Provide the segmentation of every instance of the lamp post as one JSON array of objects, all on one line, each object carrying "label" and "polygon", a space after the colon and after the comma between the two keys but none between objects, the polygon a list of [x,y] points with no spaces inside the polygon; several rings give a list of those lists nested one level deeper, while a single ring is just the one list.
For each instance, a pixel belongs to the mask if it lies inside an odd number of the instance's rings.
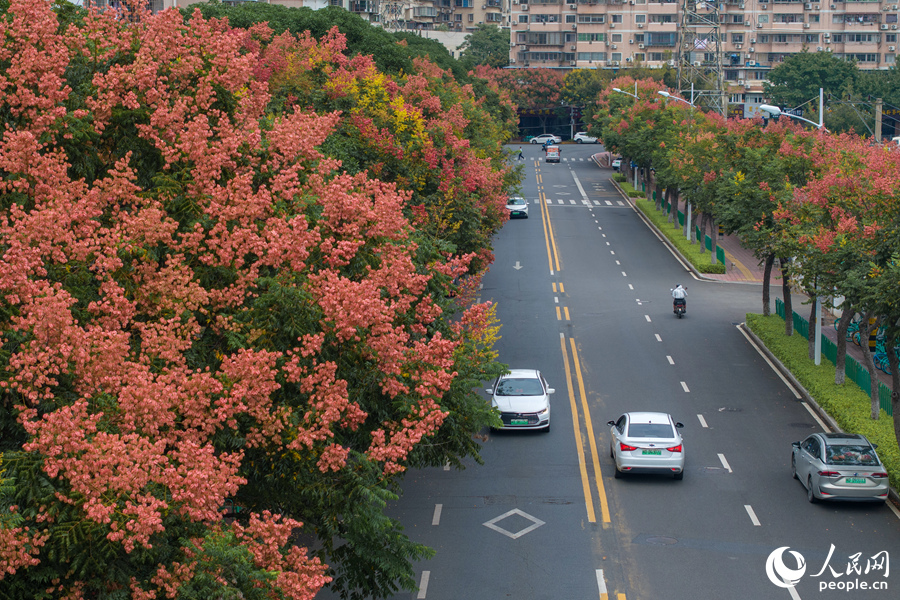
[{"label": "lamp post", "polygon": [[[819,89],[819,122],[817,123],[796,115],[782,112],[780,108],[770,105],[760,105],[759,109],[776,117],[783,114],[789,117],[809,123],[815,126],[821,131],[828,133],[828,131],[824,126],[824,99],[823,88]],[[821,338],[822,334],[821,299],[817,292],[816,297],[816,314],[815,333],[814,356],[814,365],[821,365]]]},{"label": "lamp post", "polygon": [[[639,100],[639,96],[637,94],[637,81],[635,81],[635,93],[628,92],[623,90],[619,88],[613,88],[613,91],[627,95]],[[633,186],[636,191],[637,189],[637,169],[633,167],[632,171],[633,175]]]},{"label": "lamp post", "polygon": [[[690,226],[692,214],[692,203],[688,198],[687,202],[684,233],[686,239],[691,243],[693,242],[693,233]],[[665,98],[679,101],[689,105],[691,108],[691,115],[695,107],[693,100],[693,83],[692,84],[691,94],[692,98],[690,102],[682,98],[673,95],[666,91],[661,90],[656,93]],[[690,122],[692,127],[693,115]]]}]

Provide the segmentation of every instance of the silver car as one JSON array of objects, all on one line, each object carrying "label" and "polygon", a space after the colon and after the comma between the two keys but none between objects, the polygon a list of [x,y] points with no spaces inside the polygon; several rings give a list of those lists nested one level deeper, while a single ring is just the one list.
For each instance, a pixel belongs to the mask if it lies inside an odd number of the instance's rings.
[{"label": "silver car", "polygon": [[531,369],[513,369],[507,374],[500,376],[491,388],[485,390],[491,397],[491,406],[500,412],[503,429],[540,429],[548,433],[550,426],[550,395],[556,391],[549,386],[539,371]]},{"label": "silver car", "polygon": [[683,423],[675,422],[669,414],[657,412],[631,412],[621,415],[616,421],[609,421],[611,435],[610,454],[615,464],[615,477],[620,478],[624,472],[651,472],[672,474],[677,481],[683,479],[685,456],[683,440],[678,430],[683,428]]},{"label": "silver car", "polygon": [[888,495],[889,489],[888,475],[877,454],[874,446],[864,435],[841,433],[815,433],[802,441],[794,442],[791,461],[792,477],[800,480],[806,488],[809,502],[827,499],[836,500],[885,501]]}]

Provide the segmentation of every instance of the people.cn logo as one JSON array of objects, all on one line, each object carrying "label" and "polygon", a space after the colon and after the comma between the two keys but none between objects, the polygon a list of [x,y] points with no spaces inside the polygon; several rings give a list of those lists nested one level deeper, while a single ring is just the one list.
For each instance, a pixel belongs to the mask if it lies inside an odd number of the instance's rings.
[{"label": "people.cn logo", "polygon": [[789,551],[796,561],[797,565],[796,569],[789,568],[784,562],[784,552],[790,549],[787,546],[778,548],[771,552],[766,561],[766,573],[771,582],[777,586],[783,588],[791,588],[795,586],[806,572],[806,562],[803,556],[799,552],[793,551]]}]

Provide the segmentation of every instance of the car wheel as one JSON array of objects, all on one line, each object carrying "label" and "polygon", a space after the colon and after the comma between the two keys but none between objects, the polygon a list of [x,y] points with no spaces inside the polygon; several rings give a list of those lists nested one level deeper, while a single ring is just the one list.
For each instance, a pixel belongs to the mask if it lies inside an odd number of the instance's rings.
[{"label": "car wheel", "polygon": [[796,468],[795,457],[792,453],[791,466],[791,473],[793,478],[795,479],[799,479],[797,473]]},{"label": "car wheel", "polygon": [[614,454],[613,448],[614,447],[610,446],[609,451],[610,458],[615,459]]},{"label": "car wheel", "polygon": [[677,480],[683,480],[684,474],[684,472],[682,471],[674,474],[674,479]]},{"label": "car wheel", "polygon": [[623,474],[618,468],[614,461],[614,478],[618,479],[622,478]]},{"label": "car wheel", "polygon": [[541,431],[544,433],[549,433],[550,431],[550,425],[549,422],[546,428]]},{"label": "car wheel", "polygon": [[810,503],[816,503],[818,499],[817,499],[813,490],[813,486],[812,481],[810,476],[807,483],[807,498]]},{"label": "car wheel", "polygon": [[581,138],[580,140],[579,138],[577,141],[578,144],[581,144],[582,142]]}]

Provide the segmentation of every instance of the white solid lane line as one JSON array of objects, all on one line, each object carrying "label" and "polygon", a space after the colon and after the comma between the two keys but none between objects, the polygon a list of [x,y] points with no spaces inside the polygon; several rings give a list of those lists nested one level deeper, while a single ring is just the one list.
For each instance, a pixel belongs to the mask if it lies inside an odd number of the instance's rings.
[{"label": "white solid lane line", "polygon": [[423,571],[421,576],[417,598],[419,600],[425,599],[427,592],[427,588],[430,576],[430,571]]},{"label": "white solid lane line", "polygon": [[761,526],[761,524],[750,505],[744,505],[745,508],[754,526]]},{"label": "white solid lane line", "polygon": [[704,418],[702,414],[698,414],[697,416],[700,423],[703,428],[708,428],[708,425]]},{"label": "white solid lane line", "polygon": [[775,366],[747,333],[739,326],[737,326],[739,330],[750,343],[757,351],[760,355],[769,365],[772,369],[782,380],[785,384],[793,393],[798,400],[802,396]]},{"label": "white solid lane line", "polygon": [[733,473],[732,469],[731,468],[723,454],[718,454],[719,459],[723,466],[729,473]]},{"label": "white solid lane line", "polygon": [[806,402],[801,402],[801,403],[811,415],[814,419],[826,433],[831,431],[829,427],[825,424]]},{"label": "white solid lane line", "polygon": [[439,525],[442,509],[442,504],[437,504],[436,503],[432,521],[432,525],[435,526]]}]

